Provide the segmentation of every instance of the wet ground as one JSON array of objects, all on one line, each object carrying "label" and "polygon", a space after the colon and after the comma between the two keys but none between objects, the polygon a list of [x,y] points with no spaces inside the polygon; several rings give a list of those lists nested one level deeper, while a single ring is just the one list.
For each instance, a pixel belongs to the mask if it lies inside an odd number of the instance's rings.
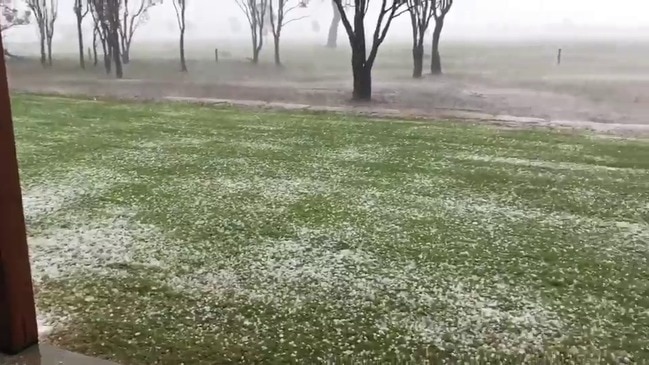
[{"label": "wet ground", "polygon": [[[496,119],[533,120],[535,124],[552,123],[575,128],[599,128],[599,124],[625,125],[622,129],[644,131],[643,125],[649,123],[649,64],[644,61],[649,53],[649,44],[629,44],[623,45],[578,43],[564,48],[564,60],[561,66],[554,64],[554,48],[548,44],[466,45],[448,45],[444,54],[446,76],[438,77],[428,76],[419,80],[410,79],[410,61],[407,46],[387,46],[380,55],[374,75],[374,101],[370,108],[400,111],[406,116],[452,117],[462,115],[470,119],[473,112],[479,114],[478,120]],[[10,84],[14,91],[67,94],[147,100],[157,100],[172,97],[209,98],[303,104],[307,105],[350,108],[356,106],[350,103],[351,84],[347,49],[331,50],[314,47],[287,47],[285,52],[286,66],[277,69],[269,60],[259,65],[252,65],[245,61],[245,48],[236,49],[218,63],[204,58],[190,61],[190,74],[181,74],[173,57],[158,50],[135,56],[133,62],[126,67],[125,80],[115,80],[104,72],[100,64],[81,71],[72,58],[58,60],[52,69],[45,70],[35,61],[10,61]]]}]

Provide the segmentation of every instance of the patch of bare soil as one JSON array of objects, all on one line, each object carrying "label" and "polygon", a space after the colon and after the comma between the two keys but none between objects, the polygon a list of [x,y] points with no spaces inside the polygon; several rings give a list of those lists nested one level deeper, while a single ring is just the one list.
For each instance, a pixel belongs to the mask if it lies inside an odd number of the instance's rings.
[{"label": "patch of bare soil", "polygon": [[[360,107],[349,102],[351,83],[343,74],[337,77],[317,78],[280,72],[258,73],[248,65],[240,67],[231,63],[225,76],[218,70],[198,70],[187,75],[161,70],[157,72],[130,72],[125,80],[113,80],[96,69],[82,72],[71,66],[53,70],[44,70],[34,62],[10,62],[10,85],[13,91],[148,100],[160,100],[179,97],[199,99],[246,100],[266,103],[266,107],[281,105],[298,105],[333,108],[342,111],[374,110],[373,115],[382,115],[424,118],[451,118],[495,123],[510,126],[542,126],[593,130],[598,132],[620,134],[649,133],[649,99],[644,93],[647,85],[623,83],[617,88],[591,88],[590,93],[579,91],[579,79],[573,81],[572,88],[540,81],[536,83],[497,82],[480,77],[454,76],[432,77],[416,80],[377,76],[378,81],[374,86],[375,102]],[[618,96],[606,98],[606,94]]]}]

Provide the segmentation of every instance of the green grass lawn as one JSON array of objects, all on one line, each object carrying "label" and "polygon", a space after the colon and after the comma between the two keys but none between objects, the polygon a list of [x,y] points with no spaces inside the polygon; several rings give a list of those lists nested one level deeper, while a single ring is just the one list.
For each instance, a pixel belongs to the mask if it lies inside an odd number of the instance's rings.
[{"label": "green grass lawn", "polygon": [[516,131],[448,123],[387,122],[329,115],[254,112],[176,104],[131,104],[17,95],[13,101],[32,261],[40,314],[55,328],[50,341],[66,348],[128,364],[327,363],[426,363],[459,358],[473,362],[560,362],[649,361],[649,146],[647,142],[538,131]]}]

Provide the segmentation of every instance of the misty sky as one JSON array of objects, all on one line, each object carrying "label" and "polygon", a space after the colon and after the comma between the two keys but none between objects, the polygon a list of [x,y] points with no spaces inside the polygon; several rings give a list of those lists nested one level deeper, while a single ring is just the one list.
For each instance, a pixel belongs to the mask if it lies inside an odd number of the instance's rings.
[{"label": "misty sky", "polygon": [[[566,20],[578,24],[604,26],[636,26],[649,23],[647,15],[649,11],[649,2],[641,0],[499,0],[456,0],[457,10],[454,15],[463,23],[478,22],[483,24],[488,23],[506,22],[515,25],[533,24],[538,25],[556,23]],[[615,4],[615,10],[611,9],[611,4]]]},{"label": "misty sky", "polygon": [[[583,28],[581,32],[589,32],[595,27],[614,29],[623,36],[626,31],[649,37],[649,1],[645,0],[457,0],[446,24],[446,35],[451,38],[455,37],[467,39],[488,36],[493,37],[532,36],[556,32],[562,34],[568,29]],[[188,20],[190,24],[187,36],[191,39],[208,39],[213,38],[244,37],[248,35],[240,9],[234,4],[234,0],[188,0]],[[286,39],[321,39],[325,36],[332,10],[329,2],[320,0],[312,0],[312,6],[301,14],[310,18],[290,25],[292,32],[287,32]],[[137,39],[141,40],[164,39],[173,39],[177,31],[174,11],[169,0],[165,0],[165,5],[154,8],[151,12],[151,20],[138,32]],[[59,0],[60,15],[55,41],[61,42],[74,36],[76,31],[73,24],[72,0]],[[405,16],[397,22],[391,34],[392,39],[407,38],[409,34],[409,21]],[[35,25],[14,31],[11,36],[14,40],[27,40],[36,37]],[[241,29],[238,33],[232,31],[231,18],[239,18]],[[611,3],[615,3],[615,9],[611,8]]]}]

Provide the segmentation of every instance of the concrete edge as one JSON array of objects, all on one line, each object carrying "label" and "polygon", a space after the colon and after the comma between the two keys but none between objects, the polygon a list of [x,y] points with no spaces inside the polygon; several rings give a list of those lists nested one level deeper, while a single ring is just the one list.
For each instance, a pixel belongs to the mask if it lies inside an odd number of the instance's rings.
[{"label": "concrete edge", "polygon": [[425,121],[430,121],[438,119],[445,119],[469,122],[485,123],[485,124],[510,128],[542,128],[549,129],[590,131],[602,134],[607,134],[630,137],[649,137],[649,125],[639,124],[605,123],[590,121],[550,120],[533,117],[523,117],[507,115],[494,115],[478,112],[449,109],[438,109],[432,113],[416,109],[408,109],[402,110],[358,105],[338,106],[322,106],[292,103],[270,102],[259,100],[249,100],[206,98],[174,96],[163,97],[163,100],[174,102],[259,109],[340,113],[349,113],[357,115],[385,118],[411,119]]},{"label": "concrete edge", "polygon": [[0,354],[0,365],[119,365],[113,362],[101,359],[94,358],[79,354],[59,349],[46,344],[39,344],[31,347],[19,354],[14,356],[9,356]]}]

